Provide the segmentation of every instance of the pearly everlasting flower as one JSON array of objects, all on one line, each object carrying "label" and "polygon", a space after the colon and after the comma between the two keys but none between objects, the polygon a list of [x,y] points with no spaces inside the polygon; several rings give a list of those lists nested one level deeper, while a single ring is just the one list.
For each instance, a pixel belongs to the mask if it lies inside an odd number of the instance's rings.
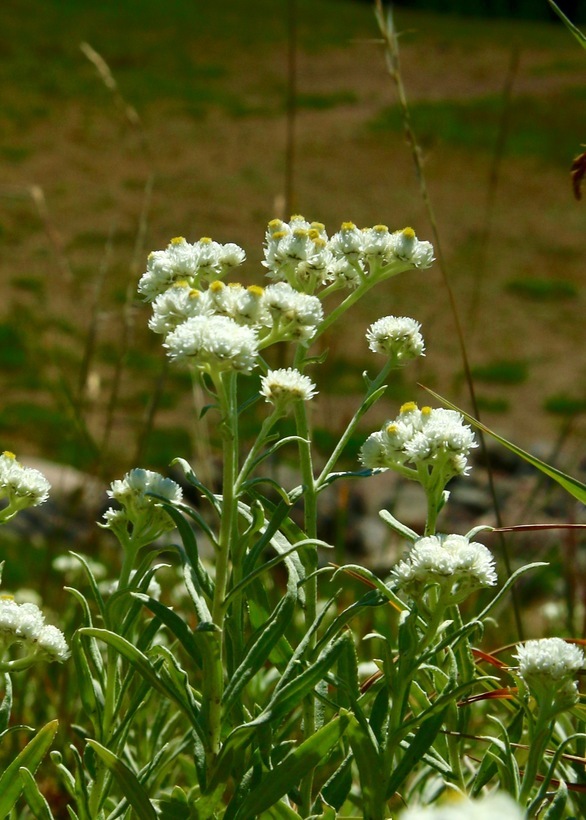
[{"label": "pearly everlasting flower", "polygon": [[207,293],[210,307],[215,314],[229,317],[239,325],[258,326],[270,326],[271,318],[264,302],[264,289],[258,286],[245,287],[238,283],[231,283],[227,285],[218,280],[211,284]]},{"label": "pearly everlasting flower", "polygon": [[179,281],[184,281],[191,287],[196,288],[222,277],[231,269],[242,263],[245,258],[245,253],[240,247],[232,243],[222,245],[205,236],[193,244],[189,243],[182,237],[173,238],[165,250],[152,252],[147,259],[147,269],[139,281],[138,290],[147,301],[152,301]]},{"label": "pearly everlasting flower", "polygon": [[465,797],[453,799],[449,802],[444,802],[440,805],[416,806],[408,808],[399,815],[400,820],[493,820],[498,817],[504,820],[524,820],[526,814],[508,793],[499,792],[474,800]]},{"label": "pearly everlasting flower", "polygon": [[125,475],[124,479],[113,481],[107,493],[109,497],[117,501],[125,507],[140,511],[157,503],[156,499],[147,494],[151,493],[162,497],[170,503],[179,503],[182,498],[182,489],[176,482],[156,472],[139,468],[135,468]]},{"label": "pearly everlasting flower", "polygon": [[164,345],[168,350],[169,357],[175,361],[191,361],[198,369],[207,371],[232,370],[249,372],[255,367],[258,350],[258,343],[256,330],[247,326],[238,325],[234,320],[226,316],[213,315],[192,317],[180,325],[166,337]]},{"label": "pearly everlasting flower", "polygon": [[388,262],[392,256],[392,248],[391,235],[386,225],[378,225],[363,230],[363,249],[366,260],[371,264],[375,263],[379,264]]},{"label": "pearly everlasting flower", "polygon": [[264,396],[265,400],[283,409],[296,401],[309,401],[317,394],[316,387],[309,377],[292,368],[269,370],[267,374],[261,380],[261,388],[260,393]]},{"label": "pearly everlasting flower", "polygon": [[427,536],[415,541],[406,559],[399,562],[392,571],[396,587],[403,590],[413,597],[418,597],[431,585],[438,585],[451,602],[460,601],[474,590],[496,584],[497,579],[494,560],[488,549],[480,543],[472,542],[465,536],[452,534]]},{"label": "pearly everlasting flower", "polygon": [[167,290],[156,297],[153,303],[153,314],[147,326],[154,332],[161,334],[168,334],[189,318],[199,315],[212,315],[213,311],[207,292],[202,292],[189,286],[186,282],[182,281],[175,284]]},{"label": "pearly everlasting flower", "polygon": [[0,499],[6,499],[7,505],[0,512],[0,521],[6,521],[13,517],[17,512],[28,507],[40,505],[48,499],[50,484],[41,472],[33,468],[25,467],[19,463],[13,453],[6,451],[0,455]]},{"label": "pearly everlasting flower", "polygon": [[328,245],[325,229],[322,223],[310,223],[300,216],[292,216],[289,223],[278,220],[274,220],[269,223],[265,237],[265,260],[263,264],[268,270],[268,277],[274,280],[287,282],[297,290],[311,294],[316,288],[325,284],[331,277],[331,267],[334,260]]},{"label": "pearly everlasting flower", "polygon": [[397,364],[402,365],[415,358],[424,355],[424,341],[420,331],[421,324],[409,317],[402,317],[386,316],[373,323],[369,328],[366,335],[370,350],[393,358]]},{"label": "pearly everlasting flower", "polygon": [[[1,596],[0,601],[0,670],[5,671],[26,669],[38,661],[65,661],[69,656],[69,650],[62,632],[54,626],[47,625],[42,611],[33,603],[17,604],[10,596]],[[15,658],[13,649],[17,646],[18,650]]]},{"label": "pearly everlasting flower", "polygon": [[442,473],[444,486],[454,475],[467,473],[467,457],[471,449],[477,446],[473,433],[469,426],[464,424],[462,415],[456,411],[426,407],[419,409],[415,403],[409,402],[402,406],[398,418],[387,423],[376,435],[375,444],[368,439],[361,451],[361,460],[364,466],[371,468],[397,468],[405,467],[415,470],[422,468],[435,475],[438,471]]},{"label": "pearly everlasting flower", "polygon": [[272,319],[273,326],[270,340],[285,340],[289,339],[303,342],[308,341],[314,336],[317,327],[323,319],[323,310],[320,300],[314,296],[298,292],[286,282],[278,282],[266,287],[264,291],[264,303]]},{"label": "pearly everlasting flower", "polygon": [[135,542],[141,541],[145,543],[154,540],[164,532],[174,528],[174,523],[161,504],[153,495],[159,496],[170,504],[178,504],[182,499],[182,489],[177,483],[153,471],[136,468],[125,475],[122,480],[115,480],[106,494],[121,505],[122,510],[109,509],[104,515],[105,522],[102,526],[111,530],[126,544],[130,535]]},{"label": "pearly everlasting flower", "polygon": [[394,256],[398,259],[408,263],[416,268],[425,268],[430,267],[433,261],[433,246],[428,242],[418,240],[415,233],[411,227],[392,233],[390,240],[390,248]]},{"label": "pearly everlasting flower", "polygon": [[364,232],[358,229],[354,223],[350,222],[344,222],[338,232],[332,236],[329,242],[330,249],[335,256],[340,257],[345,257],[355,261],[359,259],[362,255],[364,250]]},{"label": "pearly everlasting flower", "polygon": [[531,693],[540,704],[549,705],[554,713],[571,708],[579,700],[576,679],[579,670],[584,667],[585,659],[582,649],[576,645],[555,637],[537,640],[530,640],[518,645],[515,657],[519,662],[518,673]]}]

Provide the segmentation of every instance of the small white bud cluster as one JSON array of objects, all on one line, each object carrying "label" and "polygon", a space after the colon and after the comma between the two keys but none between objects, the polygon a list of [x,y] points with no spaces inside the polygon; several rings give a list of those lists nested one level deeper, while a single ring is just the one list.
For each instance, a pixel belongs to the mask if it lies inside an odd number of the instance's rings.
[{"label": "small white bud cluster", "polygon": [[316,386],[309,377],[292,368],[284,368],[286,369],[269,370],[266,376],[261,379],[261,388],[260,392],[267,402],[271,403],[283,411],[296,401],[309,401],[317,394]]},{"label": "small white bud cluster", "polygon": [[584,652],[576,645],[558,638],[530,640],[518,645],[515,657],[519,661],[518,673],[537,702],[549,705],[554,713],[571,708],[579,699],[577,684],[575,679],[579,670],[583,668],[585,661]]},{"label": "small white bud cluster", "polygon": [[364,444],[361,451],[361,460],[364,466],[372,469],[405,467],[418,468],[425,465],[430,471],[441,471],[444,484],[455,475],[468,473],[467,458],[471,449],[477,446],[471,428],[463,423],[463,416],[456,411],[426,407],[420,408],[413,402],[408,402],[401,407],[399,415],[395,420],[386,423],[380,431],[371,434]]},{"label": "small white bud cluster", "polygon": [[[23,669],[39,661],[65,661],[69,656],[69,650],[63,634],[57,627],[46,624],[42,611],[33,603],[18,604],[11,596],[1,596],[0,601],[0,670]],[[8,650],[16,646],[20,647],[19,658],[7,658]]]},{"label": "small white bud cluster", "polygon": [[270,279],[287,282],[298,290],[312,294],[317,288],[334,283],[340,287],[356,288],[365,278],[384,278],[412,268],[428,268],[433,262],[433,248],[430,243],[418,240],[413,230],[408,228],[391,233],[385,225],[378,225],[371,228],[359,229],[351,222],[344,222],[339,230],[329,240],[322,223],[309,223],[301,216],[292,216],[288,224],[278,219],[270,222],[265,237],[265,260],[263,264],[268,268]]},{"label": "small white bud cluster", "polygon": [[13,453],[6,451],[0,455],[0,499],[6,499],[7,505],[0,512],[0,521],[6,521],[13,517],[17,512],[28,507],[40,505],[48,499],[50,484],[41,472],[33,468],[25,467],[19,463]]},{"label": "small white bud cluster", "polygon": [[385,316],[373,323],[369,328],[366,335],[370,350],[393,359],[397,365],[403,365],[419,356],[423,356],[425,350],[423,337],[420,332],[421,325],[414,319],[406,317]]},{"label": "small white bud cluster", "polygon": [[147,543],[154,540],[164,533],[174,528],[174,523],[157,498],[150,494],[161,497],[173,505],[182,501],[182,489],[177,483],[155,472],[139,468],[135,468],[126,474],[122,480],[114,480],[107,495],[118,502],[123,509],[118,510],[111,508],[104,513],[105,524],[103,526],[115,532],[125,544],[130,534],[135,542]]},{"label": "small white bud cluster", "polygon": [[184,281],[193,289],[224,277],[228,271],[242,264],[245,258],[245,253],[238,245],[231,243],[223,245],[205,236],[191,245],[184,237],[175,237],[164,251],[153,251],[147,259],[147,269],[141,278],[138,287],[139,291],[147,301],[152,301],[178,282]]},{"label": "small white bud cluster", "polygon": [[391,572],[397,589],[401,589],[414,598],[419,598],[431,585],[440,587],[440,596],[446,603],[458,603],[477,589],[495,585],[497,580],[493,556],[485,546],[477,542],[470,541],[466,536],[452,534],[425,536],[415,541],[406,559],[399,562]]}]

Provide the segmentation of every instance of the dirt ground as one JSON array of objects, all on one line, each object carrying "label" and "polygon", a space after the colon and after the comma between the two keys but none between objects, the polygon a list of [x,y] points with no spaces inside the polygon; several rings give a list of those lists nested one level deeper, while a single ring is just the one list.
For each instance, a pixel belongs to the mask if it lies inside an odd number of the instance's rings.
[{"label": "dirt ground", "polygon": [[[9,322],[23,307],[28,343],[56,344],[60,357],[47,356],[47,365],[74,374],[81,365],[83,338],[95,307],[99,344],[122,348],[125,292],[140,276],[148,250],[163,248],[172,236],[185,235],[190,241],[206,235],[243,245],[249,256],[240,279],[259,282],[262,238],[267,220],[284,214],[286,50],[278,44],[254,52],[221,53],[227,87],[247,108],[240,116],[213,102],[197,117],[175,100],[155,96],[138,108],[140,125],[133,124],[80,52],[79,71],[95,81],[95,95],[52,97],[48,115],[4,119],[0,208],[0,280],[4,289],[4,322]],[[478,395],[501,412],[484,411],[483,421],[528,449],[554,441],[564,419],[543,410],[545,401],[559,394],[586,401],[584,245],[585,204],[573,199],[569,179],[570,154],[551,163],[536,155],[510,155],[505,148],[496,167],[493,152],[437,140],[422,144],[426,181],[436,217],[445,267],[455,294],[472,367],[510,360],[523,363],[527,376],[517,384],[478,382]],[[372,129],[371,122],[384,109],[397,101],[373,23],[371,37],[350,38],[344,47],[298,50],[297,87],[301,103],[296,115],[293,210],[322,223],[333,233],[344,219],[365,226],[383,222],[394,229],[410,224],[421,238],[432,240],[432,230],[406,142],[400,131]],[[351,368],[375,367],[362,336],[368,324],[383,314],[412,315],[422,324],[428,350],[423,365],[401,376],[419,402],[427,401],[414,384],[419,380],[469,409],[454,321],[438,263],[429,271],[402,275],[366,302],[330,343],[330,356],[340,355],[339,375]],[[444,25],[438,34],[432,30],[433,16],[398,17],[411,32],[401,40],[403,77],[410,102],[456,101],[502,94],[511,62],[512,40],[500,40],[486,30],[475,45]],[[518,67],[512,80],[511,111],[519,98],[540,98],[554,120],[559,92],[584,89],[586,59],[572,39],[556,29],[550,38],[544,26],[529,47],[521,42]],[[139,367],[122,373],[120,408],[114,419],[114,441],[124,445],[148,401]],[[111,359],[93,360],[90,399],[85,411],[89,426],[101,424],[114,376]],[[561,280],[573,286],[569,297],[531,300],[508,289],[518,279]],[[338,395],[318,401],[317,419],[343,423],[354,403],[353,396]],[[131,349],[157,349],[145,330],[148,309],[135,305],[128,327]],[[583,415],[575,419],[568,458],[577,462],[583,455],[586,426]],[[159,415],[160,424],[180,423],[189,411],[189,397]],[[31,395],[11,371],[3,377],[5,400]],[[368,418],[372,428],[398,411],[391,398]],[[586,137],[586,127],[571,137],[577,150]],[[65,331],[48,316],[73,324],[74,331]],[[492,209],[488,207],[491,175],[495,184]],[[9,447],[10,425],[0,432]]]}]

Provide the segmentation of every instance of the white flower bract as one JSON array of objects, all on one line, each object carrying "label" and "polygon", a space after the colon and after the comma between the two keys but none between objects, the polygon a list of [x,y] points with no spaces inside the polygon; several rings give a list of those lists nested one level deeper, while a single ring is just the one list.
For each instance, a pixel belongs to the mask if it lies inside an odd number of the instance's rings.
[{"label": "white flower bract", "polygon": [[232,268],[241,264],[245,258],[244,250],[234,243],[223,245],[207,237],[202,238],[193,244],[189,243],[182,236],[171,240],[165,251],[153,251],[147,259],[147,269],[139,281],[138,290],[147,301],[152,301],[179,281],[185,281],[192,287],[196,288],[222,277]]},{"label": "white flower bract", "polygon": [[255,367],[258,350],[258,343],[256,330],[247,326],[238,325],[234,320],[226,316],[214,315],[210,316],[195,316],[185,321],[167,336],[164,345],[168,350],[169,357],[176,361],[192,361],[198,368],[206,370],[213,369],[219,370],[233,369],[238,371],[249,372]]},{"label": "white flower bract", "polygon": [[269,370],[266,376],[262,377],[260,393],[264,396],[266,401],[277,405],[285,405],[295,401],[309,401],[317,394],[316,387],[309,377],[292,368],[283,368],[285,369]]},{"label": "white flower bract", "polygon": [[51,485],[45,477],[39,470],[21,465],[16,459],[13,453],[6,451],[0,455],[0,498],[5,498],[8,504],[4,511],[7,517],[11,517],[18,511],[28,507],[40,505],[48,499]]},{"label": "white flower bract", "polygon": [[420,465],[427,465],[431,470],[435,467],[441,468],[446,481],[452,476],[467,473],[467,457],[471,449],[477,446],[472,429],[464,423],[462,415],[456,411],[441,408],[437,409],[426,407],[419,409],[415,403],[409,402],[402,406],[398,418],[386,423],[377,435],[376,446],[369,437],[363,446],[360,457],[364,466],[372,469],[381,467],[410,466],[415,469]]},{"label": "white flower bract", "polygon": [[519,662],[519,674],[528,681],[533,677],[537,677],[550,680],[554,683],[566,681],[575,677],[577,672],[584,666],[584,652],[576,645],[556,637],[536,640],[529,640],[517,646],[517,652],[515,656]]},{"label": "white flower bract", "polygon": [[366,335],[370,350],[394,358],[397,364],[404,364],[413,359],[424,354],[425,347],[423,338],[420,332],[420,323],[409,317],[386,316],[379,319],[370,326]]},{"label": "white flower bract", "polygon": [[30,665],[35,662],[43,660],[64,662],[69,656],[69,650],[63,634],[57,627],[45,624],[45,618],[41,610],[33,603],[18,604],[10,597],[0,597],[0,667],[7,659],[2,657],[12,645],[20,645],[20,654],[25,656],[24,660],[18,659],[15,663]]},{"label": "white flower bract", "polygon": [[107,493],[109,497],[126,506],[131,504],[136,507],[146,507],[157,503],[157,499],[146,494],[151,493],[162,497],[170,503],[179,503],[182,498],[182,489],[176,482],[156,472],[139,468],[135,468],[126,474],[123,479],[113,481]]},{"label": "white flower bract", "polygon": [[448,535],[436,535],[423,537],[415,541],[406,559],[399,562],[391,572],[397,587],[413,594],[422,591],[430,584],[440,584],[452,595],[459,594],[460,590],[467,594],[475,589],[492,586],[497,582],[494,558],[485,546],[477,542],[470,542],[466,536],[452,534]]}]

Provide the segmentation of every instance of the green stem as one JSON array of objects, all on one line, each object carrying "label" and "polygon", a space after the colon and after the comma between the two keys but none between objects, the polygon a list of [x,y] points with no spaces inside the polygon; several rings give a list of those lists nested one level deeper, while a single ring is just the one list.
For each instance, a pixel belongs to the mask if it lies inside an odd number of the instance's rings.
[{"label": "green stem", "polygon": [[527,805],[531,791],[535,785],[539,767],[543,761],[545,749],[553,731],[551,712],[551,703],[546,704],[540,704],[538,714],[533,725],[530,718],[529,727],[529,740],[528,747],[529,751],[524,770],[522,784],[518,801],[521,806]]},{"label": "green stem", "polygon": [[[317,538],[317,495],[312,462],[310,434],[305,402],[295,402],[295,417],[297,433],[300,437],[299,450],[301,477],[304,490],[304,530],[307,538]],[[307,632],[317,618],[317,578],[314,573],[317,568],[317,548],[313,546],[303,548],[302,557],[307,575],[312,575],[305,585],[306,606],[305,613],[305,625]],[[303,723],[305,739],[309,739],[315,733],[316,725],[315,697],[311,694],[303,702]],[[311,813],[313,782],[313,774],[309,773],[301,782],[301,795],[302,799],[300,809],[302,816],[306,817]],[[315,632],[311,636],[308,648],[310,652],[316,645],[317,636]]]},{"label": "green stem", "polygon": [[394,359],[390,358],[386,363],[378,375],[369,385],[364,399],[348,425],[322,471],[315,482],[318,493],[328,475],[332,472],[336,464],[364,413],[369,409],[370,405],[369,400],[383,384],[390,372],[396,364]]},{"label": "green stem", "polygon": [[217,632],[210,633],[210,639],[213,644],[208,655],[212,668],[204,670],[204,695],[207,710],[210,762],[214,760],[220,750],[221,740],[221,703],[224,685],[224,673],[225,639],[224,630],[226,610],[224,605],[227,589],[230,563],[236,531],[237,517],[237,499],[235,491],[238,446],[236,373],[231,371],[215,375],[214,381],[217,392],[221,416],[221,429],[223,448],[222,512],[215,566],[215,586],[211,612],[213,624],[218,628]]}]

